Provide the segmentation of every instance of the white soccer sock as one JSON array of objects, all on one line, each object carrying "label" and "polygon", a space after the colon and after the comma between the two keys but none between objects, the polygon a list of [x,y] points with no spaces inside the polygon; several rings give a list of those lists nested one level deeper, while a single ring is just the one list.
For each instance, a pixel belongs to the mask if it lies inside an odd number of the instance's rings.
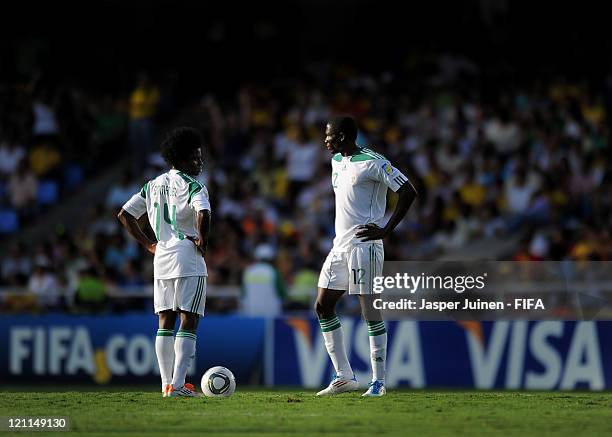
[{"label": "white soccer sock", "polygon": [[164,390],[166,386],[172,382],[172,372],[173,370],[175,353],[174,348],[174,331],[166,329],[158,329],[155,343],[155,347],[162,383],[162,390]]},{"label": "white soccer sock", "polygon": [[175,353],[176,357],[172,381],[172,384],[175,389],[179,389],[183,387],[185,383],[186,374],[191,360],[195,355],[197,337],[195,333],[183,330],[178,330],[175,341]]},{"label": "white soccer sock", "polygon": [[344,379],[352,379],[354,375],[347,356],[343,338],[343,333],[340,322],[337,316],[333,316],[332,318],[319,320],[327,351],[332,361],[337,377]]},{"label": "white soccer sock", "polygon": [[367,321],[371,356],[371,363],[373,374],[372,381],[378,380],[379,381],[384,382],[385,378],[386,354],[387,344],[387,334],[384,322],[380,321],[381,322],[368,322]]}]

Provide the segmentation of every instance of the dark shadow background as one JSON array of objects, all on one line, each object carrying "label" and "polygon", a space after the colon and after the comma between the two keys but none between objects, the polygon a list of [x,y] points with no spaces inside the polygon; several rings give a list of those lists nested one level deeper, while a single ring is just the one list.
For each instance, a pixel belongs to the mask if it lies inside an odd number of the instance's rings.
[{"label": "dark shadow background", "polygon": [[246,2],[238,1],[192,2],[146,1],[42,2],[27,0],[0,5],[0,74],[3,78],[26,74],[34,69],[76,80],[84,86],[114,89],[118,86],[129,87],[133,69],[153,71],[177,71],[180,76],[180,95],[184,98],[210,90],[231,89],[248,77],[253,81],[265,81],[300,73],[313,61],[324,59],[356,66],[364,71],[401,70],[416,55],[452,52],[466,55],[484,68],[484,77],[494,76],[497,87],[503,79],[521,80],[560,74],[595,81],[603,77],[610,67],[611,40],[608,29],[608,15],[589,2],[558,3],[554,2],[467,1],[453,2],[434,0],[425,2],[289,0],[281,2]]}]

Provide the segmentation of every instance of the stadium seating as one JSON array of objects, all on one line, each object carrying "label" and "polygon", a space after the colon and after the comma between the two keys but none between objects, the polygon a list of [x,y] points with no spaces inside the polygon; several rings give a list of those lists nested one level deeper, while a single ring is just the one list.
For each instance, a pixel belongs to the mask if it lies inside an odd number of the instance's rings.
[{"label": "stadium seating", "polygon": [[15,210],[9,209],[0,210],[0,234],[10,234],[19,231],[19,219],[18,215]]},{"label": "stadium seating", "polygon": [[66,166],[64,170],[63,177],[63,182],[67,190],[71,191],[78,187],[83,181],[84,173],[82,167],[77,164],[71,164]]},{"label": "stadium seating", "polygon": [[59,188],[58,183],[52,180],[44,180],[39,183],[38,188],[38,193],[37,200],[40,205],[48,205],[53,204],[58,201],[59,192]]}]

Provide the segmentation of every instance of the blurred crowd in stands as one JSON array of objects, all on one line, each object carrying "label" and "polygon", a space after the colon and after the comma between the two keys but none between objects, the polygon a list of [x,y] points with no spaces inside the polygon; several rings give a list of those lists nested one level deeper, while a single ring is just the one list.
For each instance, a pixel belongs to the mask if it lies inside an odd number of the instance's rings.
[{"label": "blurred crowd in stands", "polygon": [[118,102],[107,96],[95,97],[68,83],[58,84],[38,76],[28,81],[18,82],[0,82],[0,234],[11,234],[28,225],[45,211],[51,208],[79,187],[83,182],[85,175],[91,175],[103,168],[110,156],[105,149],[121,139],[125,132],[126,118]]},{"label": "blurred crowd in stands", "polygon": [[[290,292],[284,303],[288,307],[309,308],[308,298],[297,291],[315,289],[319,270],[334,237],[334,200],[330,179],[330,156],[323,146],[324,123],[334,114],[353,114],[360,124],[358,144],[367,146],[384,155],[407,175],[420,193],[414,207],[385,244],[385,260],[428,260],[464,249],[477,239],[517,240],[512,252],[499,255],[512,260],[612,260],[612,169],[610,159],[610,122],[612,111],[605,87],[562,79],[504,87],[483,93],[476,84],[477,69],[464,61],[417,85],[389,72],[376,77],[348,70],[333,70],[306,81],[288,79],[277,85],[246,85],[230,98],[208,95],[181,110],[185,117],[174,122],[200,128],[206,137],[204,182],[208,185],[213,211],[213,226],[208,252],[209,285],[243,285],[243,274],[258,246],[265,244],[273,249],[272,263]],[[156,108],[163,96],[147,77],[141,76],[129,99],[91,101],[75,89],[34,92],[14,89],[0,98],[3,116],[0,134],[0,182],[3,213],[12,209],[24,223],[58,203],[70,201],[67,169],[95,157],[96,147],[110,137],[121,139],[133,152],[123,177],[94,203],[71,231],[58,230],[43,241],[17,243],[1,257],[1,285],[23,286],[40,295],[48,307],[60,306],[59,290],[69,289],[77,302],[102,305],[110,288],[121,287],[125,294],[151,284],[152,258],[122,231],[115,217],[121,205],[149,179],[166,169],[153,139],[164,133],[154,126]],[[52,203],[41,201],[40,187],[50,179],[60,184]],[[236,301],[211,302],[211,311],[232,311]],[[388,206],[391,211],[397,198],[390,192]],[[464,69],[460,77],[451,72]]]}]

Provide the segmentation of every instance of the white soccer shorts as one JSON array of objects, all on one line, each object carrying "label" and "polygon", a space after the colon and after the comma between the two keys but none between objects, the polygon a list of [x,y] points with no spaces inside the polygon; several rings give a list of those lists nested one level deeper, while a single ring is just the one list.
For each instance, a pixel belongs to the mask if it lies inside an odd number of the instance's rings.
[{"label": "white soccer shorts", "polygon": [[348,290],[349,294],[374,294],[373,285],[374,277],[382,275],[384,259],[384,249],[382,243],[373,243],[372,242],[353,244],[348,252],[336,252],[332,250],[328,255],[321,270],[318,283],[318,287],[344,291]]},{"label": "white soccer shorts", "polygon": [[181,310],[198,314],[203,316],[205,307],[207,276],[192,276],[169,279],[154,279],[154,302],[155,314],[165,310]]}]

